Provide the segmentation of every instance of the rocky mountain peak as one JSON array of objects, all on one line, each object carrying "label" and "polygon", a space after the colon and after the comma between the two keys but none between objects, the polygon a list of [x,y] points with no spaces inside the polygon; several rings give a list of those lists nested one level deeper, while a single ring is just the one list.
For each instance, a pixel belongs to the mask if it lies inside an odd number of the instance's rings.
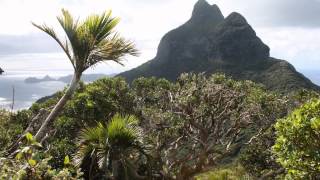
[{"label": "rocky mountain peak", "polygon": [[234,12],[230,14],[225,20],[227,23],[233,26],[237,26],[248,25],[248,23],[245,18],[246,17],[244,17],[240,14],[236,12]]},{"label": "rocky mountain peak", "polygon": [[205,0],[199,0],[194,6],[194,7],[190,21],[191,22],[195,24],[202,23],[218,23],[224,20],[224,17],[221,12],[217,5],[211,5]]},{"label": "rocky mountain peak", "polygon": [[257,35],[255,31],[241,14],[235,12],[224,18],[219,8],[215,5],[211,5],[204,0],[198,0],[194,7],[190,20],[184,24],[166,34],[162,39],[159,45],[156,57],[142,65],[129,71],[119,74],[130,82],[139,77],[150,77],[152,76],[164,78],[174,81],[181,73],[190,72],[205,72],[206,74],[219,73],[223,73],[236,79],[243,80],[251,80],[255,82],[264,84],[268,89],[286,92],[302,88],[309,89],[320,90],[320,88],[294,69],[292,65],[285,61],[270,57],[270,49]]}]

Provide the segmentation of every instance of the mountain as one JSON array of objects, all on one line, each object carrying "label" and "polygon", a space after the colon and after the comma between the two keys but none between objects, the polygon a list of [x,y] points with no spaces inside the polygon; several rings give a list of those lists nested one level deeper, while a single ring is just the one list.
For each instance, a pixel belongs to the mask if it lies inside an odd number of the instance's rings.
[{"label": "mountain", "polygon": [[23,81],[26,83],[37,83],[49,81],[56,81],[56,79],[49,77],[51,76],[46,75],[46,76],[42,78],[30,77],[27,78]]},{"label": "mountain", "polygon": [[270,57],[270,49],[256,34],[254,30],[241,14],[234,12],[225,18],[221,12],[217,5],[210,5],[204,0],[199,0],[195,5],[190,19],[183,25],[169,32],[161,39],[156,56],[155,58],[138,67],[118,75],[125,77],[129,83],[139,77],[148,77],[152,76],[165,78],[169,80],[175,80],[181,73],[188,72],[204,72],[208,74],[220,72],[239,80],[251,80],[263,84],[270,90],[289,91],[301,88],[314,89],[318,90],[319,88],[303,75],[295,70],[293,66],[286,61]]}]

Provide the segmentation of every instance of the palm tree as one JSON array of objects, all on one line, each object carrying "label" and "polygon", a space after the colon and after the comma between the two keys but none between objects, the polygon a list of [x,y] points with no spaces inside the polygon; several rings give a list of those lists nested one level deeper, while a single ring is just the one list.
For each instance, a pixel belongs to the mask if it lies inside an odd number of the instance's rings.
[{"label": "palm tree", "polygon": [[92,180],[93,174],[97,174],[97,169],[100,169],[106,177],[113,177],[117,179],[128,179],[129,175],[136,179],[142,179],[146,178],[137,174],[136,168],[133,162],[141,155],[145,156],[148,160],[148,156],[145,151],[147,149],[142,140],[142,130],[138,126],[138,120],[133,116],[121,116],[117,113],[106,126],[98,123],[97,127],[83,129],[80,134],[78,142],[78,151],[75,156],[74,160],[77,165],[82,167],[86,164],[90,164],[89,167],[83,168],[87,170],[87,178]]},{"label": "palm tree", "polygon": [[68,11],[63,9],[62,12],[62,16],[57,17],[57,18],[67,37],[64,41],[60,40],[55,31],[46,25],[38,25],[33,23],[33,25],[46,33],[54,39],[61,47],[67,56],[74,69],[73,79],[72,80],[69,87],[63,96],[59,101],[45,120],[35,136],[37,140],[41,140],[47,130],[49,123],[53,121],[59,114],[66,103],[72,96],[78,85],[83,72],[89,68],[94,66],[98,63],[106,61],[113,61],[121,64],[121,61],[125,55],[137,55],[137,51],[132,42],[126,40],[118,35],[114,30],[120,19],[111,17],[111,10],[100,15],[94,15],[88,16],[82,23],[72,17]]}]

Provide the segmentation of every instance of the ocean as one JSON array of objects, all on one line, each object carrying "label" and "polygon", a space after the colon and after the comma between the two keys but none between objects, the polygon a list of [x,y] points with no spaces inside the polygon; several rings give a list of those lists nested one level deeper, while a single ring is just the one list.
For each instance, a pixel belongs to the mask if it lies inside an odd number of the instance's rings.
[{"label": "ocean", "polygon": [[[67,84],[62,82],[54,81],[29,84],[24,82],[25,78],[29,77],[33,77],[42,78],[46,75],[50,75],[50,77],[56,78],[67,75],[72,74],[72,71],[59,71],[55,72],[37,71],[12,71],[0,77],[0,108],[10,109],[12,104],[13,86],[15,90],[15,97],[14,110],[18,110],[25,109],[29,107],[37,100],[42,97],[54,94],[56,92],[63,89]],[[312,70],[300,70],[303,74],[316,84],[320,86],[320,71]]]},{"label": "ocean", "polygon": [[65,72],[61,71],[61,72],[50,73],[43,71],[21,71],[17,72],[11,72],[7,74],[0,76],[0,108],[10,109],[12,105],[13,87],[15,91],[14,106],[14,110],[25,109],[29,107],[37,100],[42,97],[46,96],[51,95],[59,90],[63,90],[63,88],[68,84],[61,82],[55,81],[35,83],[31,84],[25,83],[24,80],[28,77],[36,77],[41,78],[49,73],[50,76],[55,78],[70,74],[72,72]]}]

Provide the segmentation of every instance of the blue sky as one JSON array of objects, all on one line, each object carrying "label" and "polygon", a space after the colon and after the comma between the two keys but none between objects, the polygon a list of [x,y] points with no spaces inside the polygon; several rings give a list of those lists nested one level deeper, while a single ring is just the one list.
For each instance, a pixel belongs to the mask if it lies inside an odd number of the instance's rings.
[{"label": "blue sky", "polygon": [[[141,56],[136,58],[128,57],[124,67],[112,63],[102,64],[89,72],[110,73],[114,73],[130,69],[143,63],[151,59],[155,56],[157,47],[161,37],[170,30],[180,25],[189,19],[193,6],[197,0],[0,0],[0,21],[3,25],[0,29],[0,66],[8,71],[31,70],[42,70],[50,72],[61,70],[72,70],[62,51],[57,46],[55,42],[32,26],[30,22],[40,23],[44,22],[56,28],[61,32],[55,17],[60,14],[61,8],[67,8],[77,16],[84,17],[89,14],[94,13],[98,13],[112,8],[114,15],[121,17],[121,22],[118,28],[122,35],[134,41],[141,52]],[[256,31],[258,35],[271,49],[271,56],[278,58],[287,60],[291,63],[299,70],[311,69],[320,71],[320,0],[212,0],[207,1],[212,4],[216,3],[220,8],[225,17],[235,10],[243,14]]]}]

